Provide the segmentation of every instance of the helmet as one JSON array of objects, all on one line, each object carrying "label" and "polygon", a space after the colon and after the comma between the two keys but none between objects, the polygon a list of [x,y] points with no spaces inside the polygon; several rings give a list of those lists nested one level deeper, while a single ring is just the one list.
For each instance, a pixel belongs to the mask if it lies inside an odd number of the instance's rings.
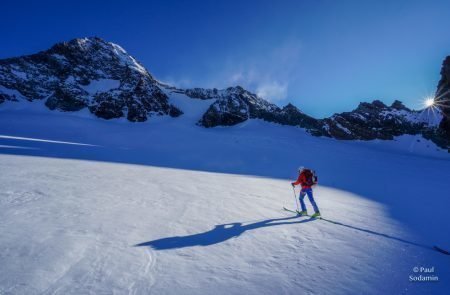
[{"label": "helmet", "polygon": [[304,166],[300,166],[298,169],[298,172],[302,172],[305,168]]}]

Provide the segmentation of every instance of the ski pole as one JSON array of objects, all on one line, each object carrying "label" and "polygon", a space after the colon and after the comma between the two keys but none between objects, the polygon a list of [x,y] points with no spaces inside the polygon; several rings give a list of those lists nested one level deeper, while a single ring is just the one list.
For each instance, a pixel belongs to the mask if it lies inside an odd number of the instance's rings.
[{"label": "ski pole", "polygon": [[296,195],[295,188],[296,187],[292,186],[293,192],[294,196],[293,194],[295,200],[296,206],[297,211],[299,211],[299,207]]}]

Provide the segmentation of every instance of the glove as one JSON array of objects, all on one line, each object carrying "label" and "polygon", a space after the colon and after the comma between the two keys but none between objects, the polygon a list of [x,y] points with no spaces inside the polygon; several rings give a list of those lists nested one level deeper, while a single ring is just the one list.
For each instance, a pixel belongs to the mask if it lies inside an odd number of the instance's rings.
[{"label": "glove", "polygon": [[292,187],[296,188],[295,187],[295,184],[293,183],[291,183]]}]

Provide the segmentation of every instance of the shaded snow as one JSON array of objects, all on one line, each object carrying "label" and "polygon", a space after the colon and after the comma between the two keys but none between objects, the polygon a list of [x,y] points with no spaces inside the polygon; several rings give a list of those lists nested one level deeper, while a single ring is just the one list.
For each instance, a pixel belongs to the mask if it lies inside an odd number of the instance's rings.
[{"label": "shaded snow", "polygon": [[441,111],[436,107],[429,107],[419,112],[418,117],[418,121],[426,123],[428,126],[433,127],[438,127],[443,118],[443,115]]},{"label": "shaded snow", "polygon": [[11,69],[11,72],[17,77],[23,80],[26,80],[27,78],[27,74],[21,71],[17,70]]},{"label": "shaded snow", "polygon": [[25,97],[18,91],[17,90],[8,88],[1,85],[0,86],[0,93],[3,93],[16,99],[26,99],[26,97]]},{"label": "shaded snow", "polygon": [[183,111],[183,115],[178,119],[184,120],[188,120],[190,124],[194,124],[199,121],[210,106],[212,104],[217,100],[215,99],[205,100],[193,99],[182,94],[177,93],[173,93],[169,91],[165,91],[166,94],[168,94],[170,103],[174,105],[178,108]]},{"label": "shaded snow", "polygon": [[392,118],[399,117],[408,122],[417,124],[422,123],[426,123],[430,127],[434,127],[438,126],[442,119],[442,115],[440,110],[435,107],[431,107],[420,111],[414,111],[398,110],[396,109],[388,111],[383,111],[379,114],[385,118]]},{"label": "shaded snow", "polygon": [[350,130],[340,124],[340,123],[337,122],[335,123],[338,128],[342,130],[346,133],[348,134],[352,134]]},{"label": "shaded snow", "polygon": [[58,54],[52,54],[51,56],[58,60],[60,62],[67,62],[67,60],[65,56]]}]

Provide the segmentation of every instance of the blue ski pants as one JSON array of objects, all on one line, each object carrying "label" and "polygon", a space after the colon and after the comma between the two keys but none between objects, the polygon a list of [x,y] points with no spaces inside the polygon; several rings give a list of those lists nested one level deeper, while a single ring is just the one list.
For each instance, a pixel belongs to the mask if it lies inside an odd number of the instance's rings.
[{"label": "blue ski pants", "polygon": [[300,202],[302,211],[307,211],[306,206],[304,201],[304,197],[307,195],[311,204],[312,204],[313,208],[315,212],[319,212],[319,210],[315,201],[313,197],[313,192],[311,188],[307,188],[305,189],[301,189],[299,197]]}]

